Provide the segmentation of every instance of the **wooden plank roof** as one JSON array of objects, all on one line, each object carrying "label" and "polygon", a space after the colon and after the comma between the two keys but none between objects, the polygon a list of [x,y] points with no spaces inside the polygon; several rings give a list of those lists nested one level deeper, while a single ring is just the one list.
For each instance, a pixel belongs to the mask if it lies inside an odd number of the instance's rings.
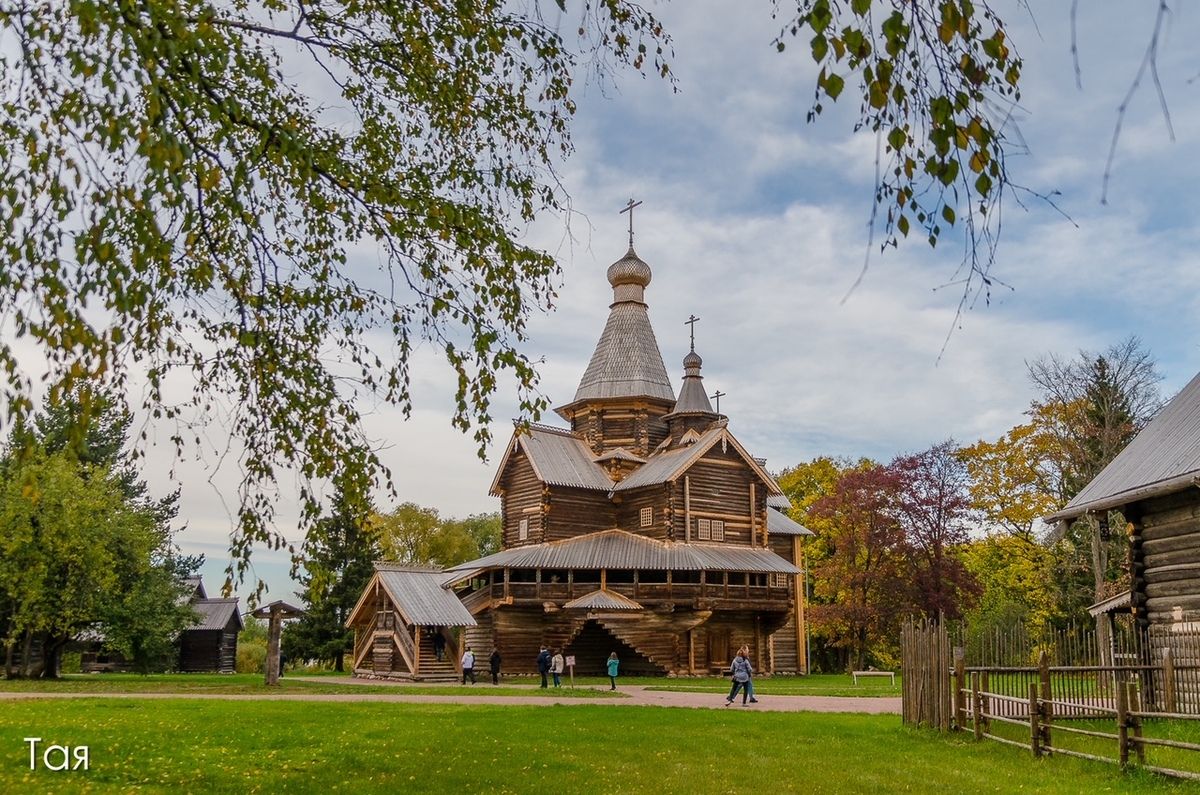
[{"label": "wooden plank roof", "polygon": [[604,589],[598,589],[568,602],[563,605],[564,609],[611,610],[640,610],[644,609],[642,605],[634,600],[617,593],[611,592]]},{"label": "wooden plank roof", "polygon": [[724,442],[734,447],[747,464],[766,484],[768,494],[782,494],[782,490],[766,470],[746,450],[729,431],[724,421],[718,421],[714,426],[705,431],[696,442],[688,446],[651,455],[648,461],[612,488],[613,492],[624,491],[667,482],[677,478],[719,442]]},{"label": "wooden plank roof", "polygon": [[773,535],[814,536],[815,534],[810,530],[778,510],[772,508],[767,510],[767,521],[768,533]]},{"label": "wooden plank roof", "polygon": [[674,402],[675,396],[650,322],[645,304],[634,301],[613,303],[604,329],[577,389],[573,402],[616,397],[648,397]]},{"label": "wooden plank roof", "polygon": [[227,626],[231,618],[236,617],[238,628],[245,627],[238,609],[238,598],[227,598],[225,599],[204,599],[193,601],[192,606],[199,615],[198,622],[187,629],[194,630],[222,630]]},{"label": "wooden plank roof", "polygon": [[1196,375],[1162,410],[1114,459],[1061,510],[1045,518],[1048,522],[1075,518],[1087,513],[1117,508],[1131,503],[1185,489],[1200,480],[1200,375]]},{"label": "wooden plank roof", "polygon": [[411,567],[395,564],[377,563],[375,575],[397,608],[412,626],[474,626],[476,622],[454,593],[444,586],[445,572],[435,569]]},{"label": "wooden plank roof", "polygon": [[580,438],[569,430],[533,424],[526,429],[517,429],[499,465],[489,493],[498,496],[501,479],[511,455],[519,449],[525,454],[540,481],[547,484],[608,491],[612,488],[613,482],[602,467],[594,459],[594,454]]},{"label": "wooden plank roof", "polygon": [[563,540],[515,547],[476,560],[464,563],[448,571],[450,578],[487,569],[508,568],[535,569],[700,570],[798,574],[799,569],[769,549],[728,544],[710,544],[658,541],[617,529],[611,529]]}]

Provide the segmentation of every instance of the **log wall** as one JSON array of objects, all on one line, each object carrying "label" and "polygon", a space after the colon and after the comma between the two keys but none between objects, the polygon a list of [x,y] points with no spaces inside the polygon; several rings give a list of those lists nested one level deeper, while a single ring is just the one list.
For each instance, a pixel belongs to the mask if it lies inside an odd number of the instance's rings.
[{"label": "log wall", "polygon": [[560,540],[598,531],[610,529],[617,526],[616,508],[609,499],[606,492],[596,490],[551,486],[548,490],[545,519],[545,540]]},{"label": "log wall", "polygon": [[[674,510],[672,514],[674,538],[681,540],[688,538],[697,541],[697,519],[719,519],[725,522],[724,543],[747,545],[761,545],[765,536],[767,487],[731,445],[724,452],[718,443],[686,471],[685,476],[681,475],[674,484]],[[751,500],[752,484],[754,493],[753,512]],[[689,515],[691,528],[688,533]]]},{"label": "log wall", "polygon": [[[529,544],[538,543],[543,540],[542,512],[543,486],[537,478],[527,457],[521,450],[510,457],[506,472],[501,482],[504,492],[502,499],[502,549]],[[524,519],[529,521],[528,539],[521,540],[519,536],[520,522]]]},{"label": "log wall", "polygon": [[1181,608],[1185,613],[1200,610],[1200,491],[1191,490],[1140,503],[1126,510],[1133,519],[1130,537],[1136,607],[1144,609],[1150,625],[1173,623],[1174,608]]}]

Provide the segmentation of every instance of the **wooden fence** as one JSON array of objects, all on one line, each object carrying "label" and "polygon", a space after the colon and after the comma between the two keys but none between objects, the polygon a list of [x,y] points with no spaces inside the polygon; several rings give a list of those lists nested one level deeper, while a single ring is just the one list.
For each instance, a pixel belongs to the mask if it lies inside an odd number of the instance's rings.
[{"label": "wooden fence", "polygon": [[[996,633],[972,646],[962,643],[968,636],[964,629],[929,620],[910,620],[902,627],[903,721],[944,731],[971,731],[975,737],[1028,748],[1034,755],[1054,753],[1125,765],[1133,758],[1146,769],[1172,776],[1200,780],[1200,764],[1200,721],[1200,633],[1191,627],[1157,628],[1143,639],[1114,636],[1104,649],[1088,631],[1072,629],[1035,640],[1019,627],[1008,633]],[[1169,765],[1147,762],[1147,749],[1170,749]],[[1155,727],[1154,737],[1143,730],[1148,725]]]}]

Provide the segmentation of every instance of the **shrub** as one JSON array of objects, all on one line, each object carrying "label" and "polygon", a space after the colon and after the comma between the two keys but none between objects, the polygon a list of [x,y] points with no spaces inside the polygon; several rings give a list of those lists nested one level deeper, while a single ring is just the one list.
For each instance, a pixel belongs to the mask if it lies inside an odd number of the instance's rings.
[{"label": "shrub", "polygon": [[235,669],[237,673],[264,673],[267,653],[267,645],[265,641],[251,640],[240,640],[237,650]]}]

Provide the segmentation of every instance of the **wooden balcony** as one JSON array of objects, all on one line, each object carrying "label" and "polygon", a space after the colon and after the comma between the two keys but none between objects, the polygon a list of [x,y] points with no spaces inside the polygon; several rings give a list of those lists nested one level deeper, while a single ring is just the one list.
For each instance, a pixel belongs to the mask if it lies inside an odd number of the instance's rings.
[{"label": "wooden balcony", "polygon": [[[750,584],[748,577],[741,583],[730,583],[722,576],[721,582],[685,583],[605,582],[606,590],[625,596],[647,605],[666,602],[686,602],[719,600],[721,602],[788,603],[792,596],[792,578],[781,584]],[[508,582],[498,581],[489,586],[491,598],[498,600],[510,599],[514,602],[565,602],[601,588],[600,582],[572,582]]]}]

